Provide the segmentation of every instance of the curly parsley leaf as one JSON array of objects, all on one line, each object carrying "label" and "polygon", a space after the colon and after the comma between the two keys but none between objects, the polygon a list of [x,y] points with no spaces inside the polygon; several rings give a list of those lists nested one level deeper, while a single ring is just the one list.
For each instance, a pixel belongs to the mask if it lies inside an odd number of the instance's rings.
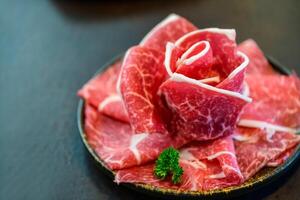
[{"label": "curly parsley leaf", "polygon": [[183,174],[183,170],[179,165],[179,152],[175,149],[171,147],[166,149],[161,153],[156,161],[156,164],[154,169],[154,173],[158,179],[164,179],[170,174],[172,174],[172,182],[175,184],[180,183],[182,174]]}]

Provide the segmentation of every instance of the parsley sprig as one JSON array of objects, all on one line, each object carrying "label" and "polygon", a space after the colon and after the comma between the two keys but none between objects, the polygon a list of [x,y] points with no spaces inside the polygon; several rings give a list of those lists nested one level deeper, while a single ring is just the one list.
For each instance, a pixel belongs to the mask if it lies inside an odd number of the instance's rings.
[{"label": "parsley sprig", "polygon": [[175,185],[176,184],[180,183],[182,174],[183,174],[183,170],[179,165],[179,152],[175,149],[171,147],[166,149],[161,153],[156,161],[156,164],[154,169],[154,173],[158,178],[163,180],[164,179],[170,174],[172,174],[172,181]]}]

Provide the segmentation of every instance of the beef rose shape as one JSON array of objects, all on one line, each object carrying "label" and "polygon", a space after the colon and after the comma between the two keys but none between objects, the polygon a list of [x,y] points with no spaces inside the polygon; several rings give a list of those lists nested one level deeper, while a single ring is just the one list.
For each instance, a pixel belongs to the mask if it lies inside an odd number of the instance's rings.
[{"label": "beef rose shape", "polygon": [[[242,109],[251,99],[243,94],[244,73],[249,61],[248,57],[237,50],[234,29],[223,29],[213,28],[198,30],[192,25],[188,25],[180,36],[173,36],[171,28],[169,34],[162,34],[155,32],[156,28],[146,36],[140,45],[130,48],[125,54],[118,82],[117,89],[121,95],[133,130],[136,134],[145,133],[155,133],[168,134],[176,132],[191,140],[209,140],[232,134],[239,115]],[[174,21],[185,20],[178,16],[172,15],[156,26],[160,28],[167,22],[169,26]],[[153,35],[157,39],[151,42],[151,46],[147,46],[147,40],[153,40]]]}]

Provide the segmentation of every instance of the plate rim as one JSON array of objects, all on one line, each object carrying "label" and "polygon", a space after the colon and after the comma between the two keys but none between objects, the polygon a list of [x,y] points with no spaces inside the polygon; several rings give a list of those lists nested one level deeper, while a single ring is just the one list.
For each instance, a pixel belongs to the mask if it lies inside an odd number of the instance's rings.
[{"label": "plate rim", "polygon": [[[240,186],[231,186],[227,188],[215,190],[207,191],[186,191],[160,188],[145,184],[131,183],[121,183],[118,185],[123,185],[128,188],[135,190],[135,191],[145,193],[149,195],[158,197],[185,198],[208,198],[212,199],[225,198],[223,197],[230,198],[237,197],[257,190],[275,181],[280,177],[287,173],[300,158],[300,143],[296,149],[293,155],[281,165],[277,167],[269,174],[262,179],[256,180],[250,183],[245,182]],[[84,125],[84,100],[80,98],[77,108],[77,124],[82,141],[89,154],[104,173],[114,179],[114,172],[108,168],[105,164],[88,143],[83,127]],[[269,62],[273,68],[282,74],[287,75],[292,74],[291,70],[281,64],[274,58],[270,56],[266,56]],[[100,73],[119,60],[121,60],[124,54],[120,54],[116,56],[108,62],[101,66],[92,77],[93,77]]]}]

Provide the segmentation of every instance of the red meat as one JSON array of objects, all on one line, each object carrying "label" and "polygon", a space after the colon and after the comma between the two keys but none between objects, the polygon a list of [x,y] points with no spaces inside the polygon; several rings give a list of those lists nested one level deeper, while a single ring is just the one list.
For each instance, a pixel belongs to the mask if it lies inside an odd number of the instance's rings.
[{"label": "red meat", "polygon": [[300,90],[299,79],[294,75],[290,76],[276,75],[264,75],[248,74],[246,78],[247,84],[249,87],[249,93],[253,100],[253,102],[245,106],[239,121],[237,125],[241,126],[237,129],[238,139],[240,141],[236,141],[236,151],[240,168],[245,178],[248,179],[258,171],[265,166],[276,166],[282,163],[291,154],[290,149],[293,149],[300,142],[300,136],[295,134],[300,125]]},{"label": "red meat", "polygon": [[175,118],[172,124],[176,131],[188,138],[194,140],[204,140],[213,139],[232,134],[240,111],[247,102],[245,98],[242,95],[226,91],[217,89],[211,86],[200,83],[185,82],[175,76],[174,76],[161,86],[161,91],[169,107],[178,118]]},{"label": "red meat", "polygon": [[246,54],[249,58],[250,62],[248,67],[247,68],[247,74],[259,74],[268,75],[277,74],[277,73],[268,62],[264,55],[262,51],[253,39],[248,39],[238,45],[238,50]]},{"label": "red meat", "polygon": [[177,148],[187,142],[182,137],[168,134],[151,133],[153,134],[145,133],[135,134],[132,130],[129,124],[118,121],[101,114],[95,110],[91,105],[85,104],[85,116],[84,129],[88,142],[97,154],[105,163],[110,169],[121,169],[142,164],[157,158],[161,151],[170,146]]},{"label": "red meat", "polygon": [[143,47],[137,46],[131,48],[127,51],[123,62],[121,74],[120,75],[119,86],[129,118],[130,123],[135,133],[167,133],[167,130],[163,121],[160,111],[157,93],[159,87],[166,77],[166,72],[163,66],[163,54],[151,49]]},{"label": "red meat", "polygon": [[249,96],[253,99],[252,103],[246,105],[242,112],[241,119],[254,120],[258,120],[274,124],[288,127],[293,128],[299,128],[300,124],[300,82],[299,78],[294,75],[290,76],[278,75],[252,75],[248,74],[246,78],[247,85],[249,86]]},{"label": "red meat", "polygon": [[119,120],[123,121],[128,122],[128,117],[126,111],[123,106],[122,100],[119,94],[117,94],[116,85],[120,70],[121,66],[121,61],[117,61],[117,62],[110,66],[103,72],[97,75],[89,81],[78,91],[78,95],[82,98],[88,103],[96,108],[102,113]]},{"label": "red meat", "polygon": [[[144,183],[163,188],[194,191],[218,189],[239,184],[248,179],[265,166],[279,166],[293,153],[300,141],[300,136],[294,134],[300,126],[300,81],[296,75],[286,76],[280,75],[274,71],[262,52],[253,40],[246,40],[237,47],[235,40],[235,30],[212,28],[199,30],[184,18],[176,15],[171,15],[149,32],[139,45],[131,48],[126,53],[122,66],[117,62],[104,72],[96,76],[77,93],[85,100],[84,130],[89,144],[106,166],[116,172],[115,182]],[[173,185],[170,179],[159,180],[153,175],[154,161],[163,150],[171,146],[180,150],[180,164],[184,171],[181,184]]]},{"label": "red meat", "polygon": [[270,160],[267,164],[267,166],[272,167],[276,167],[284,163],[297,149],[297,144],[295,147],[291,148],[280,154],[277,158]]},{"label": "red meat", "polygon": [[191,47],[185,51],[181,48],[176,46],[172,43],[168,43],[166,47],[165,61],[164,63],[170,77],[175,72],[186,76],[191,78],[198,79],[202,79],[207,78],[218,75],[217,73],[213,72],[211,68],[213,63],[213,53],[211,48],[209,42],[205,41],[200,41],[191,46]]},{"label": "red meat", "polygon": [[276,160],[281,154],[287,150],[292,148],[298,144],[300,140],[299,136],[291,133],[283,132],[277,132],[273,135],[271,139],[266,138],[266,130],[257,129],[253,128],[238,128],[237,131],[239,135],[247,139],[243,141],[235,141],[237,160],[238,158],[238,164],[243,175],[245,179],[249,179],[253,175],[265,166],[271,161]]},{"label": "red meat", "polygon": [[[165,60],[165,66],[170,78],[161,85],[159,91],[169,108],[173,113],[172,127],[174,132],[178,132],[183,135],[192,140],[208,140],[232,134],[239,115],[244,105],[251,100],[240,93],[243,87],[244,75],[244,71],[248,64],[248,57],[236,50],[235,35],[235,30],[214,29],[208,29],[193,31],[178,39],[174,45],[168,42]],[[222,81],[214,87],[206,83],[211,74],[216,74]],[[179,57],[179,59],[175,64],[174,57]],[[199,77],[200,80],[194,79]]]},{"label": "red meat", "polygon": [[202,41],[206,41],[210,43],[210,47],[212,48],[213,56],[213,68],[212,70],[217,72],[220,76],[222,80],[228,76],[241,62],[237,53],[237,46],[235,42],[235,38],[236,34],[234,29],[227,29],[209,28],[207,29],[197,30],[189,33],[178,39],[174,44],[183,51],[187,51],[190,47],[198,42]]},{"label": "red meat", "polygon": [[167,42],[173,42],[177,40],[179,38],[187,33],[188,33],[197,29],[195,26],[184,18],[179,16],[175,14],[171,14],[165,19],[153,28],[144,38],[141,42],[140,45],[144,47],[150,48],[156,50],[160,52],[164,52]]},{"label": "red meat", "polygon": [[200,143],[192,144],[185,147],[180,150],[180,164],[184,171],[180,184],[176,185],[172,184],[169,180],[164,180],[162,181],[156,178],[153,174],[154,165],[150,164],[121,170],[118,171],[115,177],[115,181],[118,183],[122,182],[141,183],[146,183],[158,187],[192,191],[218,189],[239,184],[244,180],[237,164],[232,138],[229,137],[216,140],[212,142]]}]

